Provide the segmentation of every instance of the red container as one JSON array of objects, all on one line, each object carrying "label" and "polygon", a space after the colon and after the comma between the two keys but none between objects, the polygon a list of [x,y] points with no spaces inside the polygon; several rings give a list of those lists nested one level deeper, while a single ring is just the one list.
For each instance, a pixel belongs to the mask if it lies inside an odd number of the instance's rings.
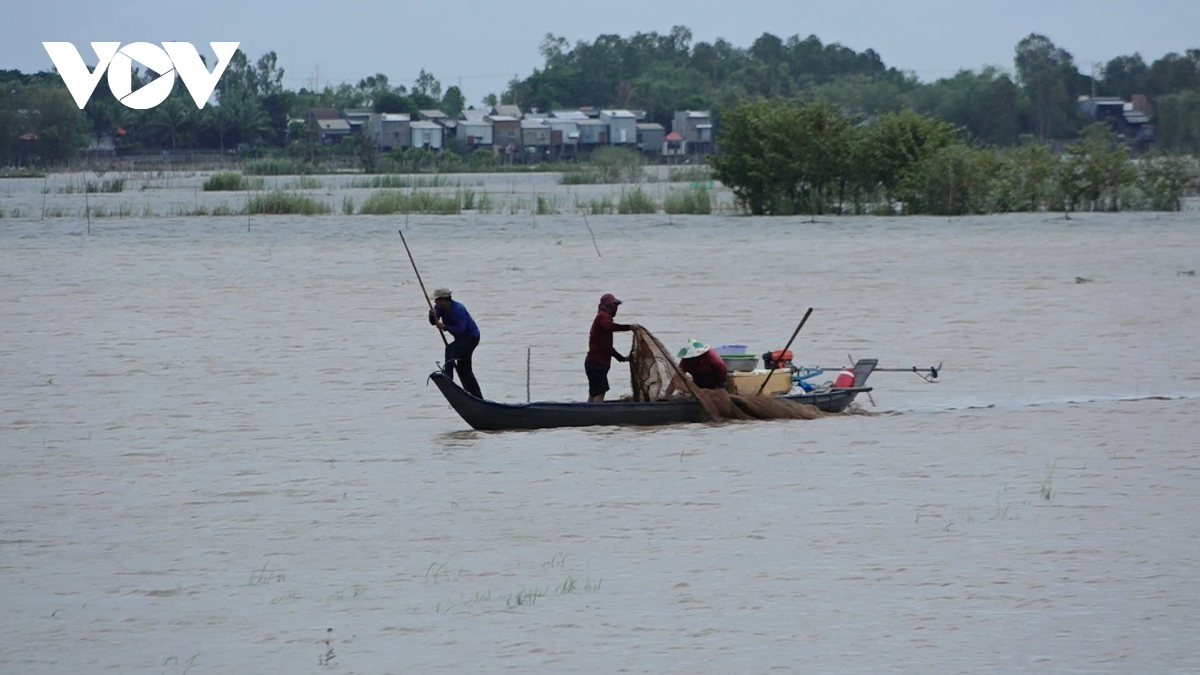
[{"label": "red container", "polygon": [[855,376],[852,368],[847,367],[839,373],[834,383],[834,388],[848,388],[854,386]]}]

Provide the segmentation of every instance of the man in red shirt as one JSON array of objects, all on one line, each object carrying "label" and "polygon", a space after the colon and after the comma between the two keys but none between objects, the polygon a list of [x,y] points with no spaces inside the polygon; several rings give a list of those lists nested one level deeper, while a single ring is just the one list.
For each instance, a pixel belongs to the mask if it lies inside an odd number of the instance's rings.
[{"label": "man in red shirt", "polygon": [[608,377],[612,357],[621,362],[627,362],[627,358],[613,348],[613,332],[632,331],[632,325],[618,324],[613,320],[622,301],[609,292],[601,297],[597,314],[589,332],[589,348],[584,365],[589,385],[589,403],[599,403],[604,401],[605,393],[609,390]]},{"label": "man in red shirt", "polygon": [[725,387],[727,376],[727,367],[719,355],[704,343],[693,339],[677,353],[680,369],[686,374],[690,374],[693,382],[698,388],[713,389],[721,389]]}]

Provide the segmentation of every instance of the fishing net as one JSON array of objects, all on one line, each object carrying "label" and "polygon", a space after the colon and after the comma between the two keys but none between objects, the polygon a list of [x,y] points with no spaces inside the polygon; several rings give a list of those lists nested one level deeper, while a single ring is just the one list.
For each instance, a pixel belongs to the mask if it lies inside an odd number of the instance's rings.
[{"label": "fishing net", "polygon": [[701,389],[682,373],[671,354],[658,339],[642,326],[633,325],[633,345],[629,361],[633,396],[634,401],[649,402],[680,398],[695,398],[712,421],[719,422],[734,419],[815,419],[827,415],[816,407],[771,396],[745,396],[732,394],[722,389]]}]

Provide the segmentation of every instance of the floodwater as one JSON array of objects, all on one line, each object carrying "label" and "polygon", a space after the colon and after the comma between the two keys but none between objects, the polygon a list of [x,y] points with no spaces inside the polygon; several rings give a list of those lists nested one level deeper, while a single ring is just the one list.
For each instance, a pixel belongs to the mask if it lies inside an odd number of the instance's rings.
[{"label": "floodwater", "polygon": [[[405,233],[427,288],[449,285],[483,329],[475,366],[485,397],[513,401],[586,398],[582,359],[597,298],[609,291],[626,301],[617,319],[644,324],[670,347],[690,338],[779,350],[809,306],[815,311],[793,346],[797,362],[833,367],[875,356],[883,367],[945,365],[936,385],[908,373],[878,373],[864,414],[798,421],[494,433],[472,432],[426,380],[443,351],[397,230],[404,216],[170,218],[172,204],[214,199],[184,175],[140,191],[89,198],[134,205],[131,218],[80,218],[83,195],[41,194],[45,181],[0,181],[0,366],[0,671],[13,673],[498,672],[1178,673],[1200,671],[1200,350],[1198,214],[1045,214],[974,218],[769,218],[496,214],[410,217]],[[552,177],[484,177],[480,190],[571,199],[609,187],[556,188]],[[328,180],[317,194],[336,206],[351,192]],[[43,198],[75,214],[39,219]],[[613,395],[629,391],[617,365]]]}]

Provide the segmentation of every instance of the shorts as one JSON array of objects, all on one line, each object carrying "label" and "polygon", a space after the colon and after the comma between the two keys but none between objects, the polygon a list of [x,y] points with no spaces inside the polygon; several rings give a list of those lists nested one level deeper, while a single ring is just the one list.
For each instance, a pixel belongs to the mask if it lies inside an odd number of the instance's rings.
[{"label": "shorts", "polygon": [[589,388],[589,396],[597,396],[606,393],[609,389],[608,377],[609,367],[602,365],[589,362],[585,362],[584,367],[587,376]]}]

